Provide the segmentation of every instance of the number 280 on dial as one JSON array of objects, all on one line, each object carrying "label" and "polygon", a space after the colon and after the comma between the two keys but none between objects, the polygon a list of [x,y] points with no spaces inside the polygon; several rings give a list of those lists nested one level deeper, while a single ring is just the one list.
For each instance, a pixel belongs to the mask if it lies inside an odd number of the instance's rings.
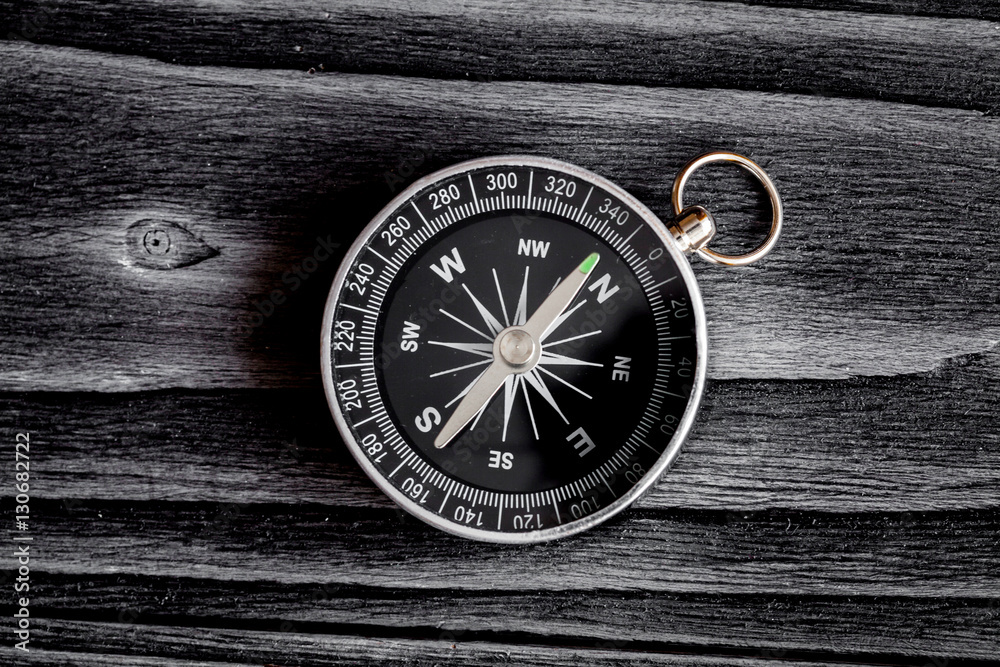
[{"label": "number 280 on dial", "polygon": [[437,172],[412,185],[378,214],[347,253],[333,286],[324,316],[322,351],[324,385],[337,426],[352,454],[377,485],[404,509],[435,527],[466,537],[497,542],[537,542],[573,534],[615,515],[647,490],[675,459],[694,416],[704,382],[705,356],[704,314],[692,271],[658,217],[622,189],[599,176],[565,163],[532,156],[475,159]]}]

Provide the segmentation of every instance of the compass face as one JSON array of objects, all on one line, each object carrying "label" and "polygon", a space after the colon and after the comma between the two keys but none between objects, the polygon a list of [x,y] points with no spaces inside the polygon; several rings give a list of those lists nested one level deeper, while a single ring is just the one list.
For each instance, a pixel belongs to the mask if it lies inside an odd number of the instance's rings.
[{"label": "compass face", "polygon": [[387,494],[411,513],[444,530],[473,538],[501,542],[536,542],[578,532],[615,514],[647,489],[675,458],[695,413],[703,382],[705,360],[702,305],[690,270],[656,216],[611,182],[571,165],[541,158],[513,157],[474,160],[424,178],[399,196],[367,228],[346,257],[334,285],[325,315],[322,352],[325,390],[342,436],[362,467]]}]

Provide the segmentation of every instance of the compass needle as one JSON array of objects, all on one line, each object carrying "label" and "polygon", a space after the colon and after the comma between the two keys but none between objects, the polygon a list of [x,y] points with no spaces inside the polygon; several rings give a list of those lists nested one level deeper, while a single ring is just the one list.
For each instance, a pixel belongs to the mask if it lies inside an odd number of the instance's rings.
[{"label": "compass needle", "polygon": [[601,258],[597,252],[589,254],[586,259],[557,285],[522,327],[536,340],[541,342],[557,322],[565,309],[569,306],[585,283],[589,275]]},{"label": "compass needle", "polygon": [[[541,358],[541,341],[583,287],[600,258],[598,253],[592,252],[556,286],[522,326],[502,329],[500,324],[474,295],[465,283],[461,284],[495,337],[492,364],[468,391],[434,439],[435,448],[442,449],[487,405],[501,386],[505,386],[503,429],[500,441],[505,442],[516,385],[512,375],[516,373],[529,373],[532,384],[553,407],[567,424],[568,420],[556,404],[544,381],[534,368]],[[551,353],[544,353],[549,362],[579,365],[601,365],[575,360]],[[432,374],[430,377],[437,377],[480,365],[489,361],[481,361]],[[520,313],[521,302],[526,302],[527,269],[518,309]]]},{"label": "compass needle", "polygon": [[434,440],[434,446],[439,449],[445,447],[455,436],[465,426],[485,407],[504,383],[510,372],[506,364],[501,360],[495,359],[487,369],[476,381],[463,398]]}]

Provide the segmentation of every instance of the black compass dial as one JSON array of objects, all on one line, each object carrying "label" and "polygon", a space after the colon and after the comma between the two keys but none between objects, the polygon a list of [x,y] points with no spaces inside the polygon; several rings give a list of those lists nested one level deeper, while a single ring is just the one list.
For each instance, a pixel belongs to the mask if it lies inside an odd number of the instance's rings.
[{"label": "black compass dial", "polygon": [[699,356],[700,305],[690,276],[659,222],[616,187],[586,172],[551,161],[514,158],[468,162],[413,187],[376,220],[348,256],[330,300],[324,330],[324,368],[328,394],[347,444],[375,481],[406,509],[438,527],[471,537],[501,541],[536,541],[574,532],[609,516],[648,487],[676,455],[700,389],[703,361]]},{"label": "black compass dial", "polygon": [[[403,352],[377,371],[400,430],[437,468],[468,483],[492,491],[515,492],[546,491],[574,481],[594,471],[628,437],[644,410],[653,384],[655,365],[633,363],[637,360],[656,360],[656,335],[653,314],[636,278],[605,241],[587,230],[546,213],[517,212],[482,214],[442,234],[403,271],[405,277],[390,290],[381,338]],[[492,360],[494,339],[505,328],[524,324],[531,312],[567,274],[594,251],[601,257],[584,289],[545,339],[537,365],[527,373],[511,374],[472,426],[466,429],[448,446],[438,449],[432,444],[439,425]],[[500,460],[499,466],[489,466],[490,457]]]}]

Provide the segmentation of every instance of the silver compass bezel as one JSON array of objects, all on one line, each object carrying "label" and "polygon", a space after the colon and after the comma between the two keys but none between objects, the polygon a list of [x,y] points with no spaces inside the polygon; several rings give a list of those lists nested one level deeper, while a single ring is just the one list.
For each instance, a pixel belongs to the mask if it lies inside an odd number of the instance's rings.
[{"label": "silver compass bezel", "polygon": [[[321,336],[321,367],[325,395],[339,432],[352,455],[372,481],[401,508],[422,521],[448,533],[479,541],[508,544],[529,544],[549,541],[583,532],[615,516],[648,492],[676,460],[691,429],[704,391],[708,353],[704,305],[692,268],[676,244],[665,224],[647,207],[626,191],[604,177],[569,163],[549,158],[524,155],[510,155],[479,158],[459,163],[432,173],[414,182],[390,201],[363,230],[348,250],[333,281],[324,312]],[[591,514],[555,527],[523,532],[488,531],[457,524],[423,508],[390,483],[366,456],[343,415],[334,387],[331,346],[332,324],[350,268],[392,212],[417,194],[441,180],[475,170],[504,166],[545,168],[560,171],[606,190],[628,204],[653,231],[675,263],[691,298],[691,309],[694,316],[697,354],[690,397],[673,436],[656,462],[634,486],[606,506]]]}]

